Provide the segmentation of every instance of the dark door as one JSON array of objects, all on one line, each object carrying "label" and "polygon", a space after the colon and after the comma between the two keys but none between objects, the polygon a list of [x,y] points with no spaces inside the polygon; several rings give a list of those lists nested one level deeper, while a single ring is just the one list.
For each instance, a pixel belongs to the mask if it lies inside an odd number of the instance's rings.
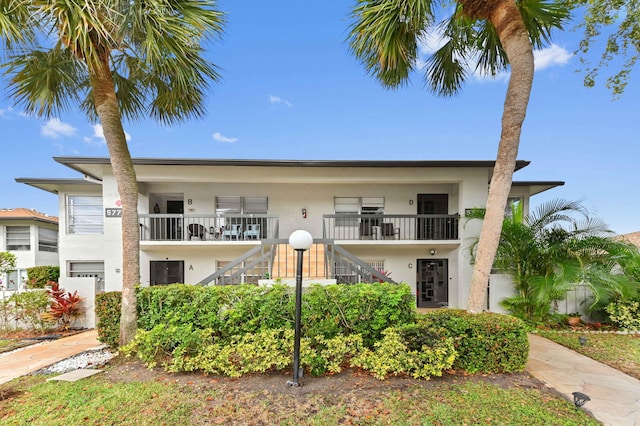
[{"label": "dark door", "polygon": [[417,259],[417,306],[420,308],[438,308],[448,306],[448,259]]},{"label": "dark door", "polygon": [[[417,215],[448,215],[448,194],[418,194],[417,199]],[[417,239],[421,240],[428,239],[443,239],[444,226],[443,218],[418,218],[416,225]]]},{"label": "dark door", "polygon": [[184,261],[150,261],[150,285],[161,285],[177,283],[184,283]]},{"label": "dark door", "polygon": [[[182,240],[182,218],[167,218],[168,240]],[[167,214],[184,214],[184,204],[182,200],[167,200],[166,205]]]}]

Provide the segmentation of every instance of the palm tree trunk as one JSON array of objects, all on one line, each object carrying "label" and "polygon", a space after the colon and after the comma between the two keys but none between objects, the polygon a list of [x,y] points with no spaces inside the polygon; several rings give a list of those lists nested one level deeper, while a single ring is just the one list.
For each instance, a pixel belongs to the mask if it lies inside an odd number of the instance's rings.
[{"label": "palm tree trunk", "polygon": [[465,13],[469,10],[475,15],[489,20],[496,29],[500,40],[509,60],[511,73],[505,101],[502,119],[502,131],[495,166],[490,184],[485,216],[481,230],[467,306],[470,312],[480,312],[486,309],[487,291],[490,273],[499,242],[506,205],[512,182],[517,156],[522,125],[525,117],[532,85],[534,70],[533,49],[521,15],[514,0],[493,0],[487,1],[478,0],[462,2]]},{"label": "palm tree trunk", "polygon": [[108,64],[108,55],[105,55],[101,70],[91,70],[91,82],[94,93],[94,99],[97,113],[100,119],[108,149],[111,163],[122,205],[122,232],[123,250],[122,269],[123,273],[121,317],[120,322],[120,346],[128,343],[135,337],[137,317],[135,287],[139,282],[139,223],[137,207],[138,201],[138,191],[137,180],[133,164],[128,147],[117,102],[114,83],[112,79]]}]

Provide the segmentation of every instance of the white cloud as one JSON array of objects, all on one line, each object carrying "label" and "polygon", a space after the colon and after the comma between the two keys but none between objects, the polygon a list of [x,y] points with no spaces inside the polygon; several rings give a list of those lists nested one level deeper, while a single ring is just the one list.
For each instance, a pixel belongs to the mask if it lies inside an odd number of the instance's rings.
[{"label": "white cloud", "polygon": [[68,124],[63,122],[56,118],[54,118],[49,120],[46,124],[41,127],[41,134],[46,137],[54,139],[61,137],[67,137],[75,135],[76,129],[72,126]]},{"label": "white cloud", "polygon": [[540,70],[557,65],[565,65],[574,55],[568,51],[566,49],[555,44],[551,44],[549,47],[539,50],[534,51],[535,70]]},{"label": "white cloud", "polygon": [[287,100],[278,96],[270,95],[269,98],[269,102],[272,104],[282,104],[288,107],[292,107],[292,104]]},{"label": "white cloud", "polygon": [[216,132],[212,134],[213,139],[214,139],[220,142],[227,143],[234,143],[238,141],[238,138],[233,138],[227,137],[218,132]]},{"label": "white cloud", "polygon": [[6,107],[8,108],[0,109],[0,118],[4,118],[6,117],[13,112],[13,108],[11,107]]},{"label": "white cloud", "polygon": [[[92,136],[83,138],[84,142],[93,145],[102,145],[106,144],[106,142],[103,131],[103,128],[101,124],[96,124],[92,126],[94,132]],[[131,141],[131,137],[125,130],[125,137],[127,142]]]}]

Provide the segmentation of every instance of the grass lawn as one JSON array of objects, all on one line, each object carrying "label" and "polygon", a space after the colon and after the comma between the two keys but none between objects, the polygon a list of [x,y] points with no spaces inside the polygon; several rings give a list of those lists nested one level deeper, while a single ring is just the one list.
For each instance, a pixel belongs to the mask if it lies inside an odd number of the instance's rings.
[{"label": "grass lawn", "polygon": [[[623,334],[601,333],[562,332],[539,330],[539,335],[554,341],[584,355],[608,365],[640,380],[640,335],[636,334],[628,335]],[[578,336],[583,336],[587,338],[587,343],[583,346],[579,343]]]},{"label": "grass lawn", "polygon": [[108,367],[105,373],[73,383],[61,382],[46,382],[43,376],[24,377],[0,386],[0,423],[4,425],[134,424],[195,425],[211,424],[284,425],[407,425],[426,424],[449,425],[475,424],[524,425],[596,425],[600,424],[575,407],[571,403],[540,387],[526,375],[452,376],[425,381],[401,378],[379,381],[361,373],[353,372],[327,377],[304,379],[310,382],[299,388],[286,387],[285,382],[289,377],[280,373],[249,376],[237,379],[191,374],[172,375],[164,372],[146,373],[138,367],[125,364]]}]

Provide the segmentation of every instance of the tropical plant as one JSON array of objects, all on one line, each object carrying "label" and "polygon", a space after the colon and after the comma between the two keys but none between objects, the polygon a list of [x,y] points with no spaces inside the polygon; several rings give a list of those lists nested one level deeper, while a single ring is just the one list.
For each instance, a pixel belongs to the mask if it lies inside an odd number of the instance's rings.
[{"label": "tropical plant", "polygon": [[69,330],[75,321],[83,315],[84,310],[80,305],[83,299],[78,295],[77,291],[72,292],[67,292],[55,282],[50,282],[50,287],[46,291],[50,301],[48,312],[41,315],[45,321],[56,322],[65,330]]},{"label": "tropical plant", "polygon": [[610,238],[612,233],[601,220],[589,216],[588,212],[581,203],[562,200],[552,200],[541,205],[531,215],[525,215],[522,203],[512,204],[512,214],[504,220],[500,241],[493,267],[511,276],[517,295],[503,300],[502,305],[516,316],[531,322],[540,322],[547,318],[553,301],[564,299],[568,290],[579,284],[589,285],[595,301],[588,308],[603,306],[613,300],[631,295],[636,287],[632,279],[623,274],[619,264],[621,252],[632,250],[628,244]]},{"label": "tropical plant", "polygon": [[223,17],[215,8],[215,0],[153,0],[143,1],[93,0],[81,2],[53,2],[38,0],[6,0],[0,8],[0,31],[9,55],[2,65],[10,77],[9,94],[28,114],[49,117],[78,105],[90,120],[101,122],[122,206],[123,276],[122,314],[120,339],[122,344],[132,340],[136,330],[136,303],[134,287],[139,281],[139,248],[138,191],[136,175],[126,140],[122,118],[140,119],[148,115],[164,124],[204,115],[204,93],[210,80],[217,80],[219,76],[214,65],[203,58],[202,44],[209,34],[220,34]]},{"label": "tropical plant", "polygon": [[396,87],[408,81],[410,72],[418,66],[419,41],[426,33],[441,32],[445,44],[427,60],[425,78],[430,89],[437,94],[446,96],[456,94],[464,81],[474,69],[482,74],[495,75],[509,64],[511,72],[502,117],[502,131],[487,201],[487,209],[482,228],[467,307],[471,312],[481,312],[485,307],[487,282],[499,240],[501,227],[516,161],[521,130],[529,100],[534,72],[533,47],[539,48],[549,41],[551,29],[560,27],[568,12],[562,3],[542,0],[457,0],[453,15],[435,27],[437,5],[442,3],[431,0],[358,0],[352,14],[354,21],[349,35],[351,50],[363,63],[367,71],[375,76],[386,87]]}]

